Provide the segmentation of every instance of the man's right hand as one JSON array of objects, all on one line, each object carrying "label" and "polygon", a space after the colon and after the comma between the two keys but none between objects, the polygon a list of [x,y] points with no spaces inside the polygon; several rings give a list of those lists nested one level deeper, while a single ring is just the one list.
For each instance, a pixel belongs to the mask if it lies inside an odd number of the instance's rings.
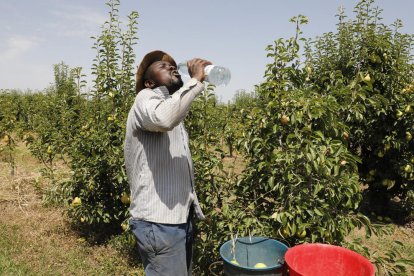
[{"label": "man's right hand", "polygon": [[201,59],[197,58],[196,58],[189,60],[187,63],[188,70],[190,75],[190,77],[194,78],[201,82],[203,82],[205,77],[204,69],[207,65],[211,65],[212,63],[206,60]]}]

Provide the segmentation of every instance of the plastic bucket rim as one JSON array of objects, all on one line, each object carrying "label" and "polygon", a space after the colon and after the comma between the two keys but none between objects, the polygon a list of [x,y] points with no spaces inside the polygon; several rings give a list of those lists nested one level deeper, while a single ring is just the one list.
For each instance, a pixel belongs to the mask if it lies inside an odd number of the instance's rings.
[{"label": "plastic bucket rim", "polygon": [[[241,268],[245,269],[249,271],[265,271],[282,268],[286,262],[286,260],[284,263],[271,266],[268,266],[264,268],[255,268],[247,266],[239,265],[232,264],[231,261],[224,257],[222,252],[223,248],[224,245],[231,242],[233,240],[228,240],[221,245],[220,248],[219,253],[220,251],[220,256],[223,260],[226,263],[237,268]],[[255,236],[251,238],[259,238],[274,241],[279,244],[283,246],[286,251],[285,252],[285,253],[286,254],[289,248],[288,246],[278,240],[267,237],[259,236]],[[242,238],[249,238],[247,237],[240,237],[236,239],[238,240]],[[283,257],[284,257],[285,260],[285,255]]]},{"label": "plastic bucket rim", "polygon": [[306,243],[298,245],[288,248],[287,252],[285,254],[285,262],[289,269],[293,269],[296,273],[302,274],[305,272],[302,272],[296,268],[293,268],[289,263],[291,257],[290,256],[296,252],[297,248],[310,247],[317,247],[334,248],[340,251],[345,252],[346,252],[366,264],[369,264],[369,272],[373,275],[374,275],[376,270],[373,264],[365,257],[352,250],[339,246],[335,245],[320,243]]}]

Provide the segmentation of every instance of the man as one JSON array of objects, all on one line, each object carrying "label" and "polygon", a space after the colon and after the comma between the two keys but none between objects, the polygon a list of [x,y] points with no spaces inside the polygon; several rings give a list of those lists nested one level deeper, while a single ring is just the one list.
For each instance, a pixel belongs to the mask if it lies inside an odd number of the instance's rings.
[{"label": "man", "polygon": [[136,88],[137,96],[128,116],[124,151],[126,168],[131,192],[131,200],[130,211],[132,217],[130,224],[132,230],[138,241],[138,247],[145,269],[146,275],[163,275],[180,276],[191,275],[193,231],[192,218],[193,211],[199,218],[204,219],[194,188],[194,180],[192,160],[188,145],[188,136],[182,122],[189,110],[191,102],[203,91],[204,67],[212,63],[201,59],[191,59],[187,64],[191,79],[184,85],[173,58],[164,52],[160,51],[154,51],[147,54],[143,59],[138,69],[136,77]]}]

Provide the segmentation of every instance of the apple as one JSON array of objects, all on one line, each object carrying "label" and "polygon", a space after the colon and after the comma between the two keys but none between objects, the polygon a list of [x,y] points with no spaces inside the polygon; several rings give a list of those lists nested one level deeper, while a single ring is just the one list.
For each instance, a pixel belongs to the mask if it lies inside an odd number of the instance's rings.
[{"label": "apple", "polygon": [[404,171],[407,173],[411,173],[412,171],[412,166],[408,164],[404,167]]},{"label": "apple", "polygon": [[397,118],[399,118],[403,116],[404,114],[401,110],[397,110],[396,114]]},{"label": "apple", "polygon": [[299,238],[305,238],[306,236],[306,230],[304,229],[303,231],[299,232],[298,230],[297,235]]},{"label": "apple", "polygon": [[364,82],[370,82],[371,80],[371,78],[369,74],[367,74],[363,79]]},{"label": "apple", "polygon": [[121,226],[123,230],[123,231],[127,231],[129,229],[129,225],[128,222],[125,222],[121,224]]},{"label": "apple", "polygon": [[122,203],[126,205],[130,204],[130,198],[124,191],[121,195],[121,198],[120,199]]},{"label": "apple", "polygon": [[6,145],[7,144],[8,144],[10,140],[9,135],[6,134],[5,136],[4,134],[3,141]]},{"label": "apple", "polygon": [[382,181],[382,186],[387,187],[391,186],[393,183],[392,184],[392,180],[388,179],[385,179],[383,180]]},{"label": "apple", "polygon": [[280,122],[283,124],[281,125],[286,125],[288,124],[290,120],[288,116],[284,115],[283,114],[280,120]]},{"label": "apple", "polygon": [[75,197],[72,202],[71,205],[74,207],[80,206],[81,204],[82,203],[80,198],[79,197]]},{"label": "apple", "polygon": [[375,180],[375,179],[372,175],[368,175],[366,178],[367,183],[368,182],[371,182]]},{"label": "apple", "polygon": [[268,266],[266,264],[262,263],[258,262],[260,263],[256,263],[254,266],[254,268],[265,268]]},{"label": "apple", "polygon": [[411,105],[407,105],[404,110],[406,114],[407,113],[412,113],[413,111]]},{"label": "apple", "polygon": [[412,139],[412,134],[410,132],[406,132],[405,135],[405,137],[407,141],[411,141]]},{"label": "apple", "polygon": [[347,132],[343,132],[343,138],[346,140],[350,139],[349,138],[349,134]]}]

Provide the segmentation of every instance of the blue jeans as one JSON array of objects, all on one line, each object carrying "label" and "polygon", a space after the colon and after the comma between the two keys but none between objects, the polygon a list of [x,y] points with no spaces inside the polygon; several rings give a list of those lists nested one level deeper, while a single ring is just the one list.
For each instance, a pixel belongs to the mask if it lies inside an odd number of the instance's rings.
[{"label": "blue jeans", "polygon": [[186,224],[165,224],[155,223],[139,220],[130,220],[130,227],[137,239],[138,248],[145,270],[146,276],[184,276],[191,275],[192,263],[193,226],[192,218],[189,218]]}]

